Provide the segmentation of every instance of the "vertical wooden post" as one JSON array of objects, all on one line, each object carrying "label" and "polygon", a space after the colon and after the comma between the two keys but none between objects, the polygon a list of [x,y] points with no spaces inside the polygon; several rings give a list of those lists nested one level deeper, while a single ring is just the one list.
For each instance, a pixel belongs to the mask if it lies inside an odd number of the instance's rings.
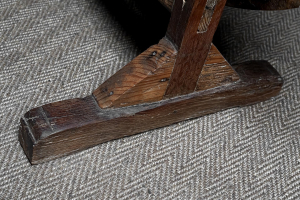
[{"label": "vertical wooden post", "polygon": [[178,53],[169,84],[165,94],[165,98],[169,98],[194,92],[197,84],[198,79],[207,56],[210,49],[213,37],[219,23],[226,1],[227,0],[175,0],[169,26],[166,34],[169,40],[172,41],[178,50]]}]

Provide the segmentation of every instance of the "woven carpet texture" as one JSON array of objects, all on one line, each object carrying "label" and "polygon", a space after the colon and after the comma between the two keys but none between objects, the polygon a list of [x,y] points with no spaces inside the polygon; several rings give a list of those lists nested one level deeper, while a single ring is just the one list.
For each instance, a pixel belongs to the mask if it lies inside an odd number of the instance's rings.
[{"label": "woven carpet texture", "polygon": [[81,152],[35,166],[30,165],[17,139],[19,120],[26,111],[45,104],[62,100],[87,96],[114,73],[151,45],[155,44],[164,36],[170,15],[159,3],[152,0],[0,0],[0,199],[175,199],[300,199],[300,23],[300,9],[281,11],[255,11],[226,8],[215,37],[215,44],[232,64],[250,60],[267,60],[280,72],[285,82],[281,94],[269,100],[255,105],[228,110],[125,138],[105,143]]}]

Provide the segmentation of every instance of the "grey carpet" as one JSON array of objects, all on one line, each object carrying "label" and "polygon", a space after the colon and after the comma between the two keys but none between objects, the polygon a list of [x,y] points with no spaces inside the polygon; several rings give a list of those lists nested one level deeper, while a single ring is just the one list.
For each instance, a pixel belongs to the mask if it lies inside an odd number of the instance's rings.
[{"label": "grey carpet", "polygon": [[190,199],[300,199],[300,193],[300,80],[300,9],[276,12],[251,11],[227,8],[226,9],[214,41],[228,60],[233,63],[251,60],[268,60],[282,75],[285,81],[283,89],[279,96],[255,105],[241,108],[236,108],[122,139],[106,143],[76,154],[35,166],[29,164],[17,140],[19,119],[29,109],[49,103],[71,98],[83,97],[89,94],[114,73],[150,45],[156,43],[163,35],[169,14],[155,1],[121,0],[0,0],[0,199]]}]

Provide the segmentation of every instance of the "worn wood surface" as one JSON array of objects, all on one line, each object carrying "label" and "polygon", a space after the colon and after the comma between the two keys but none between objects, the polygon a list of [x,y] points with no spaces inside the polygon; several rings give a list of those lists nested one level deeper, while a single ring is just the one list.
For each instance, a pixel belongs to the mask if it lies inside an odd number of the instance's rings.
[{"label": "worn wood surface", "polygon": [[165,94],[165,98],[169,98],[190,93],[195,91],[198,79],[201,72],[211,46],[212,39],[219,23],[226,1],[227,0],[213,0],[203,1],[201,0],[187,1],[184,5],[181,0],[175,0],[174,6],[169,26],[167,32],[167,37],[175,44],[178,49],[178,53],[170,80]]},{"label": "worn wood surface", "polygon": [[176,0],[172,14],[166,37],[140,55],[100,86],[92,95],[82,99],[75,99],[58,102],[46,105],[33,109],[26,113],[22,119],[19,134],[19,140],[28,158],[32,164],[36,164],[88,148],[101,143],[153,129],[179,122],[188,119],[198,117],[236,106],[242,106],[266,100],[278,94],[282,85],[282,79],[273,67],[265,61],[249,62],[239,65],[233,69],[211,42],[221,16],[226,0],[188,0],[184,1]]},{"label": "worn wood surface", "polygon": [[227,61],[218,50],[214,45],[212,45],[201,73],[197,84],[196,91],[206,90],[209,89],[230,84],[239,80],[239,76],[238,75]]},{"label": "worn wood surface", "polygon": [[163,38],[158,45],[154,45],[138,56],[106,81],[98,88],[93,93],[98,103],[101,108],[127,106],[141,103],[157,101],[161,100],[165,93],[165,88],[166,88],[174,65],[174,61],[177,55],[177,51],[170,41],[165,38]]},{"label": "worn wood surface", "polygon": [[75,152],[92,147],[101,143],[131,135],[179,122],[185,120],[216,112],[225,109],[237,106],[243,106],[266,100],[278,94],[282,85],[282,79],[276,71],[270,64],[264,61],[257,62],[248,62],[234,67],[241,79],[237,82],[207,90],[195,92],[191,94],[178,97],[153,103],[113,109],[101,109],[93,96],[91,96],[81,99],[75,99],[49,104],[29,111],[21,120],[19,139],[25,153],[32,164],[37,164]]},{"label": "worn wood surface", "polygon": [[[177,55],[177,51],[171,43],[165,38],[160,41],[160,43],[151,47],[128,64],[102,84],[93,94],[101,108],[115,108],[159,101],[163,99],[170,79],[174,64]],[[198,90],[207,89],[231,83],[240,79],[237,74],[226,60],[213,44],[206,59],[201,75],[198,79]]]},{"label": "worn wood surface", "polygon": [[[287,9],[298,8],[300,5],[300,0],[227,0],[227,2],[226,6],[241,8],[247,9],[262,10],[282,10]],[[158,0],[171,12],[174,1],[174,0]]]}]

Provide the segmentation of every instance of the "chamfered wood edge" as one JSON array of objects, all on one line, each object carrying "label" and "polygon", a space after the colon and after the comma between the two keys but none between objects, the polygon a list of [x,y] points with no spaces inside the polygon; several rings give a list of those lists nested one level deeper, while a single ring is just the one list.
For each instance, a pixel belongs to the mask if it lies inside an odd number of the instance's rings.
[{"label": "chamfered wood edge", "polygon": [[33,109],[26,113],[21,120],[19,139],[26,155],[32,164],[37,164],[92,147],[101,143],[161,127],[189,119],[198,117],[226,109],[238,106],[243,106],[266,100],[278,94],[282,86],[283,81],[279,74],[270,64],[265,61],[253,61],[244,63],[234,67],[241,78],[241,80],[232,84],[218,87],[170,99],[148,104],[143,104],[121,108],[113,109],[101,109],[98,105],[93,96],[91,96],[81,99],[74,99],[45,105],[41,107]]}]

